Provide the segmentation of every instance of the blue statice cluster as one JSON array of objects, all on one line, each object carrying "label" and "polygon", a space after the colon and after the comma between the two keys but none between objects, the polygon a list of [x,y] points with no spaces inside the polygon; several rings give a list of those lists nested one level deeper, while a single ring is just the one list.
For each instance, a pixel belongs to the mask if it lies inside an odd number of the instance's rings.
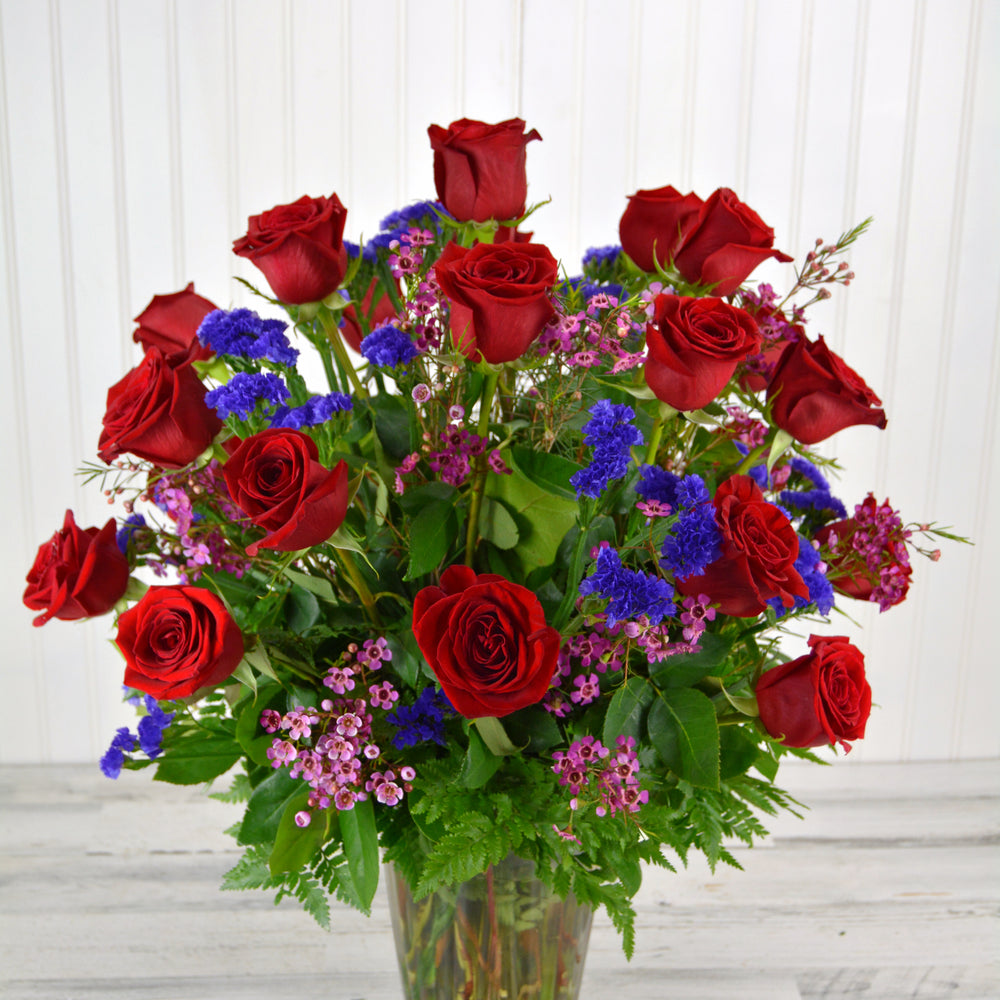
[{"label": "blue statice cluster", "polygon": [[353,405],[351,397],[338,391],[329,394],[312,396],[303,406],[295,407],[279,406],[270,419],[270,427],[298,429],[319,425],[331,419],[335,414],[350,411]]},{"label": "blue statice cluster", "polygon": [[116,543],[118,547],[123,554],[127,554],[128,545],[134,534],[140,529],[146,526],[145,518],[140,514],[134,513],[127,517],[118,530],[116,534]]},{"label": "blue statice cluster", "polygon": [[230,311],[216,310],[208,314],[201,323],[197,334],[199,341],[217,354],[254,359],[263,359],[294,368],[300,353],[291,346],[284,332],[288,325],[283,320],[263,318],[251,310],[242,308]]},{"label": "blue statice cluster", "polygon": [[151,695],[145,695],[142,701],[148,713],[139,720],[136,734],[131,733],[127,727],[122,727],[117,730],[108,749],[100,760],[100,769],[108,778],[117,779],[126,760],[126,755],[139,750],[150,759],[155,759],[162,751],[162,733],[173,721],[175,713],[165,713]]},{"label": "blue statice cluster", "polygon": [[590,465],[571,476],[570,481],[578,496],[586,496],[594,499],[598,498],[612,480],[619,479],[626,475],[631,461],[630,447],[643,444],[642,433],[631,423],[635,416],[634,411],[627,405],[614,403],[601,399],[588,410],[592,418],[583,426],[584,442],[593,449]]},{"label": "blue statice cluster", "polygon": [[813,490],[783,490],[780,495],[780,500],[788,507],[798,511],[814,510],[824,515],[824,519],[829,520],[836,518],[843,519],[847,517],[847,512],[842,502],[832,495],[829,482],[814,464],[801,456],[793,456],[788,463],[795,472],[813,484]]},{"label": "blue statice cluster", "polygon": [[721,555],[721,537],[715,521],[715,510],[710,501],[710,492],[701,477],[694,474],[682,477],[661,468],[647,465],[641,469],[641,477],[635,491],[645,499],[661,502],[679,515],[662,547],[663,564],[679,579],[703,573],[707,566]]},{"label": "blue statice cluster", "polygon": [[453,710],[443,692],[431,685],[424,689],[411,706],[398,706],[395,711],[386,716],[386,720],[397,729],[391,738],[393,745],[400,750],[428,741],[432,741],[442,746],[446,746],[444,718],[446,714],[451,714]]},{"label": "blue statice cluster", "polygon": [[370,263],[376,263],[378,250],[387,250],[391,241],[400,239],[411,227],[432,226],[437,228],[439,219],[435,212],[448,215],[440,202],[423,200],[416,202],[389,214],[380,222],[380,232],[370,239],[361,252],[363,259]]},{"label": "blue statice cluster", "polygon": [[604,266],[612,266],[616,262],[622,251],[621,245],[608,245],[608,246],[588,248],[582,257],[582,267],[587,268],[598,268]]},{"label": "blue statice cluster", "polygon": [[395,368],[409,363],[418,353],[417,349],[409,335],[390,322],[377,328],[362,340],[359,351],[369,363],[377,367]]},{"label": "blue statice cluster", "polygon": [[644,616],[652,626],[660,623],[663,618],[673,616],[677,610],[673,602],[674,588],[666,581],[654,575],[631,570],[623,566],[618,552],[607,545],[599,549],[594,572],[580,583],[579,592],[584,596],[592,596],[609,600],[605,612],[607,626],[612,627],[620,621],[635,621]]},{"label": "blue statice cluster", "polygon": [[285,383],[278,375],[271,373],[237,373],[229,382],[206,393],[205,401],[208,406],[216,410],[219,417],[224,420],[232,414],[244,420],[253,412],[259,401],[264,400],[276,406],[283,404],[289,397],[290,393]]},{"label": "blue statice cluster", "polygon": [[766,601],[780,617],[792,610],[806,607],[810,604],[815,603],[820,614],[827,616],[834,606],[834,590],[825,573],[825,565],[822,561],[819,553],[809,540],[799,535],[799,554],[794,565],[795,570],[799,573],[808,588],[809,601],[796,595],[793,606],[786,609],[779,596]]}]

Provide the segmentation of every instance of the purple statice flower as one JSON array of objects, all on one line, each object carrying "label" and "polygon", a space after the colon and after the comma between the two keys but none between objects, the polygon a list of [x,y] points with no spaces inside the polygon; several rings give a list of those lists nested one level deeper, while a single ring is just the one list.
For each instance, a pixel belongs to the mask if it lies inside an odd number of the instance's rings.
[{"label": "purple statice flower", "polygon": [[395,368],[409,363],[419,353],[409,335],[390,322],[377,328],[361,341],[360,351],[369,363],[378,367]]},{"label": "purple statice flower", "polygon": [[799,554],[794,565],[795,570],[799,573],[808,588],[809,596],[808,600],[796,595],[793,607],[785,608],[780,598],[773,598],[767,601],[768,605],[773,608],[779,618],[794,609],[802,609],[814,603],[821,615],[828,616],[834,605],[834,590],[826,575],[826,565],[822,560],[818,551],[809,540],[799,535]]},{"label": "purple statice flower", "polygon": [[143,700],[146,710],[148,714],[141,718],[137,725],[139,748],[151,759],[155,759],[162,751],[162,735],[164,730],[169,727],[175,717],[175,713],[165,713],[152,696],[147,694]]},{"label": "purple statice flower", "polygon": [[361,255],[361,248],[359,244],[347,240],[343,240],[342,245],[348,256],[351,259],[356,258]]},{"label": "purple statice flower", "polygon": [[676,503],[678,507],[692,509],[700,506],[709,502],[711,497],[707,487],[701,477],[695,473],[681,478],[677,484]]},{"label": "purple statice flower", "polygon": [[124,555],[127,551],[128,545],[132,538],[138,530],[146,526],[145,518],[140,514],[131,514],[122,524],[116,534],[116,544]]},{"label": "purple statice flower", "polygon": [[329,394],[312,396],[303,406],[291,408],[279,405],[270,420],[270,426],[295,429],[319,425],[326,422],[338,413],[350,411],[354,405],[350,396],[337,392],[333,392]]},{"label": "purple statice flower", "polygon": [[677,490],[681,477],[660,467],[651,465],[642,465],[640,469],[640,478],[635,487],[637,494],[647,500],[654,500],[672,509],[678,508]]},{"label": "purple statice flower", "polygon": [[198,330],[199,341],[204,345],[212,348],[216,354],[255,359],[264,359],[293,368],[300,352],[292,348],[284,332],[288,325],[282,320],[263,318],[251,310],[243,308],[231,311],[216,310],[208,314],[203,320]]},{"label": "purple statice flower", "polygon": [[116,732],[108,749],[100,760],[100,768],[106,777],[117,780],[125,760],[125,754],[132,752],[137,748],[138,739],[125,727],[121,727]]},{"label": "purple statice flower", "polygon": [[583,269],[614,265],[622,251],[622,247],[618,245],[608,245],[608,246],[588,248],[582,258]]},{"label": "purple statice flower", "polygon": [[438,219],[437,213],[448,215],[442,203],[438,201],[423,200],[415,202],[389,214],[380,222],[379,229],[384,232],[389,232],[400,230],[405,232],[409,227],[422,223],[436,223]]},{"label": "purple statice flower", "polygon": [[391,739],[396,749],[402,750],[425,741],[432,741],[442,746],[445,745],[444,717],[452,711],[443,693],[432,686],[427,686],[410,706],[399,705],[393,713],[386,716],[387,721],[397,729]]},{"label": "purple statice flower", "polygon": [[576,473],[569,479],[578,496],[585,496],[595,499],[600,496],[612,480],[620,479],[627,474],[631,459],[630,447],[643,444],[643,435],[631,422],[635,416],[634,411],[625,404],[614,404],[607,400],[601,399],[588,410],[592,418],[583,426],[584,442],[592,448],[592,456],[590,465]]},{"label": "purple statice flower", "polygon": [[703,573],[706,567],[721,555],[721,536],[715,521],[715,511],[713,505],[707,503],[681,512],[671,534],[665,539],[662,549],[662,564],[671,571],[676,578],[682,579]]},{"label": "purple statice flower", "polygon": [[207,393],[205,397],[206,404],[215,409],[221,420],[233,415],[245,420],[255,409],[259,401],[264,400],[278,407],[288,399],[290,394],[284,382],[278,375],[271,373],[241,373],[236,374],[229,382]]},{"label": "purple statice flower", "polygon": [[795,511],[814,510],[823,515],[824,520],[845,519],[847,515],[846,509],[841,501],[828,492],[821,489],[804,491],[784,490],[779,494],[779,498],[783,504]]},{"label": "purple statice flower", "polygon": [[599,550],[594,572],[580,583],[579,591],[584,597],[589,595],[608,600],[605,612],[607,625],[611,627],[621,620],[633,620],[644,616],[652,624],[657,624],[664,618],[675,614],[676,608],[673,602],[673,586],[666,581],[656,576],[628,569],[622,565],[620,556],[617,551],[605,545]]}]

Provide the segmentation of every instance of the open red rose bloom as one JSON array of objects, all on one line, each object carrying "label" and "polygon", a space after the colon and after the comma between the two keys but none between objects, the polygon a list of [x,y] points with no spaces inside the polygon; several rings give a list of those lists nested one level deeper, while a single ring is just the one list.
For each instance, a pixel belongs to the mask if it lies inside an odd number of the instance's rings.
[{"label": "open red rose bloom", "polygon": [[423,588],[415,598],[413,631],[417,642],[453,707],[467,718],[504,716],[540,701],[548,689],[555,670],[560,644],[560,633],[547,625],[539,600],[526,588],[494,574],[478,574],[464,566],[451,566],[442,574],[441,585]]}]

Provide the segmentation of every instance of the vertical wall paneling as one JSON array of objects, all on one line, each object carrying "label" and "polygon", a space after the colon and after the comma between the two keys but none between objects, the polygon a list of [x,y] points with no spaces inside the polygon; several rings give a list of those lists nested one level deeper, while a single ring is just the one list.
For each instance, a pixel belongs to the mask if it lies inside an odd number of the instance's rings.
[{"label": "vertical wall paneling", "polygon": [[[17,482],[0,494],[1,541],[8,655],[0,666],[12,711],[0,733],[0,760],[93,759],[132,714],[119,705],[120,658],[109,642],[110,620],[33,628],[19,600],[34,551],[73,506],[81,524],[99,524],[114,511],[73,470],[94,455],[107,388],[139,359],[130,321],[155,294],[173,292],[190,280],[215,303],[269,309],[232,279],[237,274],[263,286],[260,272],[230,252],[250,215],[303,195],[338,193],[348,208],[347,238],[368,239],[387,212],[434,192],[427,126],[465,116],[495,121],[518,114],[544,138],[528,147],[529,204],[552,198],[527,224],[573,274],[586,247],[614,242],[628,193],[669,184],[707,196],[717,186],[730,186],[775,229],[777,245],[800,260],[815,237],[830,239],[870,214],[875,223],[850,255],[854,284],[810,311],[809,333],[823,334],[884,400],[889,429],[848,428],[823,447],[847,467],[835,490],[850,508],[872,490],[912,520],[937,520],[975,538],[976,548],[945,544],[936,566],[917,556],[910,599],[882,616],[872,605],[850,602],[830,624],[797,629],[847,633],[864,649],[878,707],[851,760],[997,755],[1000,739],[992,713],[1000,692],[990,620],[1000,595],[995,500],[999,462],[1000,176],[1000,6],[987,0],[844,0],[836,4],[779,0],[408,0],[44,0],[0,0],[0,320],[6,363],[0,367],[0,419],[9,431],[8,469]],[[786,288],[793,268],[768,262],[752,278]]]}]

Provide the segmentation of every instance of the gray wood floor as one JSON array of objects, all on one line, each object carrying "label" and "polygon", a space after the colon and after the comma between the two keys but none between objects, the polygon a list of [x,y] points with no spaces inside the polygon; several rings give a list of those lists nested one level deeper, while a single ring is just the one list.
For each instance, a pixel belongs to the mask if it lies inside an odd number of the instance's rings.
[{"label": "gray wood floor", "polygon": [[[637,899],[639,932],[636,958],[627,964],[606,917],[595,920],[582,997],[597,1000],[627,988],[630,1000],[912,1000],[1000,1000],[1000,761],[952,764],[862,765],[785,769],[782,783],[811,808],[804,822],[789,816],[772,822],[773,836],[754,850],[735,849],[746,871],[709,870],[697,863],[678,874],[650,872]],[[396,1000],[401,996],[382,890],[370,921],[345,908],[336,909],[332,934],[322,931],[292,903],[274,907],[268,895],[219,892],[219,878],[238,855],[221,830],[236,818],[233,808],[208,799],[199,790],[152,784],[147,774],[124,773],[116,783],[103,778],[93,766],[0,766],[0,995],[18,1000],[275,1000]]]}]

